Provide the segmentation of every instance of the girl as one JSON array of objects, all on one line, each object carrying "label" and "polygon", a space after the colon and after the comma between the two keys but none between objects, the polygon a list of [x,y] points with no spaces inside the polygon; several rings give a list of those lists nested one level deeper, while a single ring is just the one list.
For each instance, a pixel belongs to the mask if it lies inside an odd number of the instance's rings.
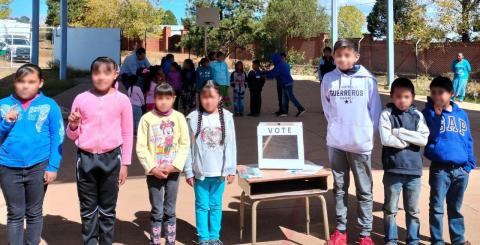
[{"label": "girl", "polygon": [[78,95],[73,102],[71,113],[68,119],[69,123],[66,131],[69,138],[74,141],[78,148],[76,170],[77,185],[82,223],[82,237],[85,244],[112,244],[113,240],[115,217],[115,211],[119,187],[125,183],[127,175],[127,168],[131,163],[131,155],[133,140],[133,122],[132,109],[128,97],[114,88],[118,74],[117,65],[112,59],[105,57],[99,57],[91,63],[91,75],[93,88]]},{"label": "girl", "polygon": [[210,80],[213,80],[213,72],[209,64],[209,59],[207,58],[202,58],[199,63],[199,65],[197,69],[195,89],[198,94],[202,89],[206,82]]},{"label": "girl", "polygon": [[134,133],[136,136],[140,118],[142,117],[145,104],[145,98],[141,88],[139,87],[137,82],[131,82],[129,87],[127,91],[127,94],[130,100],[130,102],[132,106],[133,116]]},{"label": "girl", "polygon": [[182,71],[182,86],[183,84],[182,93],[182,102],[185,114],[191,111],[195,106],[195,90],[196,76],[195,67],[193,61],[190,59],[186,59],[183,64]]},{"label": "girl", "polygon": [[176,220],[175,211],[176,201],[179,183],[179,173],[183,169],[188,153],[190,144],[188,127],[184,115],[172,109],[175,99],[175,92],[171,85],[164,83],[155,88],[155,109],[142,117],[138,134],[136,149],[138,157],[146,172],[150,203],[152,207],[151,212],[151,244],[160,244],[160,239],[163,221],[166,240],[166,244],[174,244],[176,233]]},{"label": "girl", "polygon": [[[1,143],[0,152],[0,184],[7,206],[7,243],[12,245],[39,244],[43,225],[43,218],[42,213],[44,196],[47,185],[55,180],[60,165],[62,144],[64,136],[63,120],[59,106],[54,100],[44,95],[40,90],[44,83],[41,69],[37,66],[32,64],[25,64],[16,71],[14,78],[14,93],[0,101],[0,139]],[[26,229],[24,233],[24,221],[26,217]]]},{"label": "girl", "polygon": [[234,181],[236,170],[236,146],[234,121],[231,113],[223,108],[222,100],[219,89],[212,81],[208,81],[200,92],[200,100],[199,109],[189,114],[187,120],[193,137],[189,157],[184,170],[186,175],[187,183],[194,187],[195,195],[196,225],[199,236],[199,244],[203,245],[212,244],[223,244],[219,239],[220,235],[222,212],[222,197],[225,186],[225,179],[230,184]]},{"label": "girl", "polygon": [[[170,71],[167,76],[167,80],[170,85],[172,86],[175,91],[176,94],[179,95],[181,94],[182,86],[181,71],[181,67],[176,62],[172,62],[170,66]],[[175,101],[173,106],[175,110],[178,110],[179,104],[180,96],[175,96]]]},{"label": "girl", "polygon": [[226,57],[224,53],[220,51],[219,50],[216,54],[216,60],[210,63],[210,67],[212,68],[213,74],[213,79],[219,86],[220,91],[224,102],[227,107],[231,106],[231,103],[229,95],[229,77],[230,75],[228,66],[226,62],[225,61]]},{"label": "girl", "polygon": [[239,60],[235,65],[235,71],[231,73],[230,80],[231,86],[234,87],[234,108],[235,116],[243,116],[244,108],[244,97],[247,84],[246,79],[247,81],[247,75],[244,69],[243,63]]},{"label": "girl", "polygon": [[144,93],[146,104],[146,110],[149,111],[153,110],[155,105],[154,99],[154,95],[155,87],[161,83],[166,81],[166,79],[165,75],[162,70],[161,66],[156,65],[150,67],[146,76],[143,84],[142,91]]}]

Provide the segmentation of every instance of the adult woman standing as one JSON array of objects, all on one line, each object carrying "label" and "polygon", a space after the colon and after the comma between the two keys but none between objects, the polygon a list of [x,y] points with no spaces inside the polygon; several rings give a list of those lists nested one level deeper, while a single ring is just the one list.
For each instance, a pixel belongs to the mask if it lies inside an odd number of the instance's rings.
[{"label": "adult woman standing", "polygon": [[454,88],[454,95],[452,99],[454,101],[458,98],[458,102],[463,102],[465,95],[469,74],[471,71],[471,66],[469,62],[464,57],[462,53],[458,53],[457,58],[457,59],[453,61],[451,68],[454,74],[453,84]]}]

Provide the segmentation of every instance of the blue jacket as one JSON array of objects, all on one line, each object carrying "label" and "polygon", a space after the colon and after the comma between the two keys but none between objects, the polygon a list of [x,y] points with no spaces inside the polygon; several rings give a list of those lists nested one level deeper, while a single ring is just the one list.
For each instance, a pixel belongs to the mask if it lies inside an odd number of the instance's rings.
[{"label": "blue jacket", "polygon": [[470,125],[467,113],[463,110],[455,103],[451,102],[453,108],[451,112],[443,110],[441,117],[435,114],[433,103],[429,97],[426,108],[422,111],[430,131],[429,139],[424,151],[425,157],[431,160],[432,164],[452,164],[462,166],[468,173],[477,166],[475,157],[473,151],[473,138],[472,140]]},{"label": "blue jacket", "polygon": [[467,80],[468,80],[469,76],[469,74],[471,71],[471,66],[467,59],[463,59],[460,63],[457,59],[455,60],[454,60],[451,66],[451,68],[454,74],[454,78],[458,79]]},{"label": "blue jacket", "polygon": [[[21,102],[12,95],[0,100],[0,143],[0,165],[18,168],[26,168],[47,160],[49,161],[46,171],[57,172],[59,168],[61,159],[62,144],[64,137],[64,130],[62,114],[58,105],[54,100],[41,94],[32,101],[26,111],[21,107]],[[16,122],[7,122],[5,117],[13,105],[17,105],[15,109],[19,114]]]},{"label": "blue jacket", "polygon": [[197,92],[201,92],[200,91],[208,80],[213,80],[213,72],[210,66],[205,67],[203,66],[198,66],[197,71],[196,79],[196,83],[195,88]]},{"label": "blue jacket", "polygon": [[292,85],[294,80],[293,79],[290,73],[290,66],[285,62],[284,62],[279,54],[274,54],[271,59],[274,65],[274,68],[266,73],[267,78],[276,78],[279,83],[283,86],[290,86]]}]

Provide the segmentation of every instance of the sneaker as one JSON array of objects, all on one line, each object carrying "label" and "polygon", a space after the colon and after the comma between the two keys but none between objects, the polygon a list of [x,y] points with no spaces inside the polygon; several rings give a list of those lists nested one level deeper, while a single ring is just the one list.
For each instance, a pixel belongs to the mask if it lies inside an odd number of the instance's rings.
[{"label": "sneaker", "polygon": [[282,113],[277,116],[279,117],[288,117],[288,114],[284,113]]},{"label": "sneaker", "polygon": [[219,240],[211,240],[209,243],[209,245],[224,245],[222,244],[224,243]]},{"label": "sneaker", "polygon": [[296,115],[296,117],[299,117],[303,115],[306,111],[304,108],[303,110],[299,110]]},{"label": "sneaker", "polygon": [[338,230],[336,230],[330,237],[330,245],[346,245],[348,240],[348,238],[346,233],[347,232],[343,233]]},{"label": "sneaker", "polygon": [[197,244],[202,245],[210,245],[211,244],[210,241],[201,241]]},{"label": "sneaker", "polygon": [[359,241],[359,244],[362,245],[374,245],[374,243],[370,236],[364,236],[366,237],[361,237]]}]

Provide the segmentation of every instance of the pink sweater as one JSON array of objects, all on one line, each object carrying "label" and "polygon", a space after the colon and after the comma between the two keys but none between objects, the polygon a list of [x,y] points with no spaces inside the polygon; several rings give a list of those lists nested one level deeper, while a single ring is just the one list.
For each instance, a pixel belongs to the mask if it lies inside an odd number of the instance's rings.
[{"label": "pink sweater", "polygon": [[133,142],[133,122],[132,107],[128,97],[120,92],[116,91],[112,93],[102,96],[96,96],[88,90],[76,96],[72,106],[72,112],[78,108],[81,116],[79,127],[74,131],[71,130],[70,125],[67,126],[66,134],[72,140],[74,140],[77,147],[85,151],[96,154],[106,153],[122,145],[122,165],[131,165],[131,158]]}]

